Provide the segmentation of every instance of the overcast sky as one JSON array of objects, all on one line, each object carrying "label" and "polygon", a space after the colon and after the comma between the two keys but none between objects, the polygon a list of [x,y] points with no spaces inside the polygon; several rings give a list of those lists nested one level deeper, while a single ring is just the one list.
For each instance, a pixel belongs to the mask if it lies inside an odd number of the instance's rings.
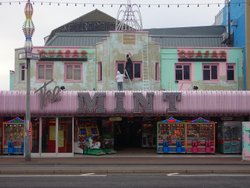
[{"label": "overcast sky", "polygon": [[[131,0],[131,3],[141,4],[140,12],[141,11],[143,27],[144,29],[151,28],[164,28],[194,26],[202,26],[213,25],[215,17],[222,8],[225,0]],[[32,39],[34,46],[44,46],[44,38],[54,29],[79,17],[97,8],[115,18],[116,19],[119,8],[118,4],[126,4],[128,0],[44,0],[30,0],[34,3],[33,7],[34,11],[32,19],[35,26],[35,32]],[[1,66],[0,71],[0,90],[9,90],[9,74],[10,70],[14,70],[14,53],[15,49],[23,47],[25,40],[22,30],[22,26],[25,20],[24,9],[26,1],[24,0],[16,1],[0,0],[0,62]],[[50,1],[52,5],[48,5]],[[65,6],[67,2],[69,6]],[[200,7],[196,7],[198,3]],[[87,5],[84,7],[84,2]],[[168,3],[170,6],[168,9]]]}]

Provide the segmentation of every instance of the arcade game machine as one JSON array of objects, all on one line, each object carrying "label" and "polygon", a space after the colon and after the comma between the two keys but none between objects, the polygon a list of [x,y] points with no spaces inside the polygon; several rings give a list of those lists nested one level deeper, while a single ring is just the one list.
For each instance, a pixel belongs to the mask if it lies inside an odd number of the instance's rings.
[{"label": "arcade game machine", "polygon": [[83,154],[90,155],[102,155],[106,154],[101,148],[101,140],[98,127],[96,123],[94,122],[86,122],[85,124],[86,128],[86,132],[87,136],[84,149]]},{"label": "arcade game machine", "polygon": [[[3,154],[9,154],[7,155],[18,154],[23,154],[24,152],[24,131],[25,121],[18,117],[17,118],[7,121],[3,123]],[[31,141],[30,145],[32,148],[32,138],[29,140]],[[30,126],[30,130],[31,128],[33,126]],[[32,135],[31,133],[31,129],[30,132],[31,136]]]},{"label": "arcade game machine", "polygon": [[173,118],[173,117],[170,118],[157,123],[157,153],[185,153],[185,126],[184,122],[181,121]]},{"label": "arcade game machine", "polygon": [[87,136],[87,132],[85,124],[80,124],[79,126],[78,124],[77,133],[77,137],[75,141],[75,148],[74,146],[75,150],[74,153],[80,153],[82,154],[85,147]]},{"label": "arcade game machine", "polygon": [[241,122],[237,121],[225,121],[218,125],[217,134],[217,140],[218,152],[223,153],[234,154],[239,154],[241,153],[242,143],[241,133],[242,131],[242,126]]},{"label": "arcade game machine", "polygon": [[200,118],[194,120],[186,124],[186,152],[189,153],[215,153],[215,122],[209,121],[200,117]]}]

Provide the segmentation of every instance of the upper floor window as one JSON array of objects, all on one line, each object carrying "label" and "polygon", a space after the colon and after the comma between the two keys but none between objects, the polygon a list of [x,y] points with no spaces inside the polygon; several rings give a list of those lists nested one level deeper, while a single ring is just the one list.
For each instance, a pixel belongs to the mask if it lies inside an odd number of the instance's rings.
[{"label": "upper floor window", "polygon": [[102,62],[98,62],[98,81],[102,81]]},{"label": "upper floor window", "polygon": [[38,62],[37,65],[37,80],[49,80],[53,79],[53,64],[51,63],[42,62]]},{"label": "upper floor window", "polygon": [[64,70],[65,74],[65,81],[81,81],[82,77],[81,75],[82,69],[82,64],[76,63],[65,63],[65,72]]},{"label": "upper floor window", "polygon": [[227,64],[227,79],[228,81],[232,81],[235,80],[235,65],[233,64]]},{"label": "upper floor window", "polygon": [[25,68],[26,68],[24,63],[20,64],[20,81],[24,81],[25,79]]},{"label": "upper floor window", "polygon": [[155,80],[158,81],[160,80],[159,76],[160,78],[160,72],[158,71],[160,71],[159,67],[159,63],[157,63],[159,62],[155,63]]},{"label": "upper floor window", "polygon": [[179,63],[175,65],[175,79],[176,81],[180,80],[184,80],[186,81],[190,80],[190,65],[188,64],[179,64]]},{"label": "upper floor window", "polygon": [[218,65],[214,64],[204,64],[203,67],[203,80],[217,80],[218,78]]},{"label": "upper floor window", "polygon": [[[138,61],[134,61],[133,64],[133,79],[141,79],[142,77],[142,71],[141,67],[142,63]],[[126,62],[124,61],[119,61],[118,63],[117,61],[117,65],[116,72],[117,70],[122,74],[124,74],[124,70],[126,65]]]}]

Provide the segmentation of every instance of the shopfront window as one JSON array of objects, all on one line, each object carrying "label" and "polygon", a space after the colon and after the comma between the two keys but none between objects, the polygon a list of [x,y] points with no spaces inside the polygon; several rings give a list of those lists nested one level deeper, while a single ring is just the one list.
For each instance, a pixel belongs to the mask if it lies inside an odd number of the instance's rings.
[{"label": "shopfront window", "polygon": [[39,151],[39,119],[37,118],[33,118],[31,119],[32,125],[32,153],[38,153]]},{"label": "shopfront window", "polygon": [[56,118],[43,118],[42,121],[42,153],[55,153],[56,149]]},{"label": "shopfront window", "polygon": [[58,152],[61,153],[72,153],[72,118],[59,118],[58,125]]}]

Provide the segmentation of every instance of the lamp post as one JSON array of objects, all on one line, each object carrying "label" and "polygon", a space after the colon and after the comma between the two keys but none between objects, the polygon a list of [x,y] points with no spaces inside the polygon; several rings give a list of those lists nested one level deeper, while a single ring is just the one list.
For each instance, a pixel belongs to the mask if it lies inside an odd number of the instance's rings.
[{"label": "lamp post", "polygon": [[31,2],[30,4],[30,0],[28,0],[28,1],[25,6],[24,12],[25,12],[26,19],[23,25],[22,29],[24,33],[25,37],[25,43],[24,47],[26,60],[26,80],[26,116],[25,127],[25,131],[24,136],[25,134],[24,143],[24,156],[26,161],[30,161],[31,160],[30,141],[30,60],[32,56],[32,36],[35,30],[34,25],[32,21],[33,8]]}]

